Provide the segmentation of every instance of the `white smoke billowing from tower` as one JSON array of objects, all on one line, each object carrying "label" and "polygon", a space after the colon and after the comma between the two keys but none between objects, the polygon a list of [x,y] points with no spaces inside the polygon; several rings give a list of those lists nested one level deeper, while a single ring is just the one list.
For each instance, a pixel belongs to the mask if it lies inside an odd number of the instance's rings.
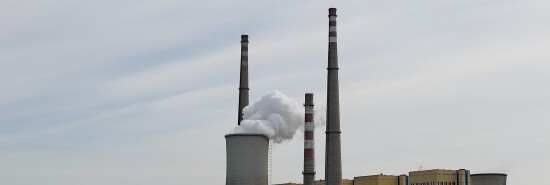
[{"label": "white smoke billowing from tower", "polygon": [[[240,125],[233,129],[232,133],[253,133],[264,134],[276,143],[280,143],[284,141],[293,139],[296,132],[299,128],[303,128],[304,118],[304,110],[301,104],[297,101],[276,90],[274,90],[267,93],[258,100],[249,105],[243,109],[243,119]],[[324,124],[324,112],[315,111],[321,113],[315,115],[316,123],[321,125]]]}]

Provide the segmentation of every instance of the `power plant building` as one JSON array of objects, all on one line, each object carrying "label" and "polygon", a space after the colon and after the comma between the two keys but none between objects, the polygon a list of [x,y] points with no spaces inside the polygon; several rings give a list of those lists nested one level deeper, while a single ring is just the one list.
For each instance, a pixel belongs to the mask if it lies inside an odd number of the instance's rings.
[{"label": "power plant building", "polygon": [[[470,171],[464,169],[454,170],[432,169],[433,170],[413,171],[409,172],[409,176],[404,174],[399,176],[393,175],[384,175],[382,174],[378,175],[360,176],[356,177],[352,180],[342,179],[342,185],[506,185],[506,174],[480,174],[470,175]],[[325,185],[325,180],[315,180],[315,185]],[[277,184],[280,185],[301,185],[303,184],[291,183],[287,183],[283,184]]]},{"label": "power plant building", "polygon": [[415,171],[409,172],[409,185],[470,185],[470,177],[469,170],[462,169],[458,170],[452,170],[432,169],[434,170]]},{"label": "power plant building", "polygon": [[365,176],[355,177],[354,180],[354,185],[408,185],[408,176],[404,175],[399,176],[387,175],[373,175],[369,176]]}]

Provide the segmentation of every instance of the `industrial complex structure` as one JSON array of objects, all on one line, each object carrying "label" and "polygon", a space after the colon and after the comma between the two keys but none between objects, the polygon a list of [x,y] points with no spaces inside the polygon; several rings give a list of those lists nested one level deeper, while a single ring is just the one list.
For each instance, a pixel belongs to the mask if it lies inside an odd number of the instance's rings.
[{"label": "industrial complex structure", "polygon": [[[430,170],[412,171],[407,175],[379,175],[359,176],[352,179],[342,179],[341,145],[340,116],[339,103],[338,56],[337,49],[336,8],[329,8],[329,19],[327,83],[326,141],[325,160],[325,180],[315,180],[315,167],[314,112],[313,93],[305,93],[304,138],[304,146],[303,183],[287,183],[278,185],[506,185],[506,174],[489,173],[485,174],[470,174],[470,171],[465,169],[453,170],[434,169]],[[226,185],[268,185],[270,177],[269,162],[270,139],[262,134],[247,133],[243,134],[226,134],[226,154],[227,158],[226,179]],[[241,50],[238,113],[238,128],[243,120],[243,110],[249,103],[248,62],[248,35],[241,35]]]},{"label": "industrial complex structure", "polygon": [[[414,171],[409,172],[409,175],[401,175],[397,176],[391,175],[378,175],[362,176],[356,177],[352,180],[344,179],[342,181],[342,185],[506,185],[506,174],[493,173],[475,174],[470,175],[470,171],[465,169],[453,170],[434,169],[430,170]],[[303,185],[299,183],[284,183],[276,185]],[[315,181],[315,185],[324,185],[324,181],[322,180]]]}]

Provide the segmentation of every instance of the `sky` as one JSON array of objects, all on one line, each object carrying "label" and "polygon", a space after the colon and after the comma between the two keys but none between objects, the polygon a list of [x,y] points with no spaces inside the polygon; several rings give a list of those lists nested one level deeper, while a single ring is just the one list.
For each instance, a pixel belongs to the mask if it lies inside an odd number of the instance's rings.
[{"label": "sky", "polygon": [[[292,1],[288,0],[268,1],[237,0],[233,1],[120,0],[98,1],[63,0],[48,1],[28,0],[0,0],[0,184],[21,185],[111,185],[190,184],[219,185],[225,182],[225,135],[237,125],[240,34],[249,34],[250,102],[273,90],[277,90],[301,103],[305,92],[315,93],[315,106],[325,105],[328,37],[328,7],[338,7],[338,35],[343,178],[377,174],[398,175],[421,169],[469,169],[473,173],[508,173],[508,184],[548,185],[550,180],[546,178],[550,164],[550,36],[550,2],[541,0],[503,0],[335,1]],[[273,145],[273,183],[302,182],[303,135],[299,132],[293,140]],[[317,179],[324,178],[324,127],[316,129]]]}]

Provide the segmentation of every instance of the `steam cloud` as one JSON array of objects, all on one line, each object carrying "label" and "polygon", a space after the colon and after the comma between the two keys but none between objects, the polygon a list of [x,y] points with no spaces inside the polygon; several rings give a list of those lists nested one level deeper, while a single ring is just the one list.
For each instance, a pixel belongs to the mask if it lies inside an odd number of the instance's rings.
[{"label": "steam cloud", "polygon": [[[304,122],[304,108],[302,104],[291,98],[276,90],[274,90],[267,93],[258,100],[249,105],[243,109],[243,120],[239,126],[235,127],[232,132],[233,134],[240,133],[249,133],[264,134],[276,143],[280,143],[284,141],[293,139],[296,132],[299,128],[303,128]],[[314,118],[316,126],[324,124],[324,112],[318,111],[316,109]]]}]

